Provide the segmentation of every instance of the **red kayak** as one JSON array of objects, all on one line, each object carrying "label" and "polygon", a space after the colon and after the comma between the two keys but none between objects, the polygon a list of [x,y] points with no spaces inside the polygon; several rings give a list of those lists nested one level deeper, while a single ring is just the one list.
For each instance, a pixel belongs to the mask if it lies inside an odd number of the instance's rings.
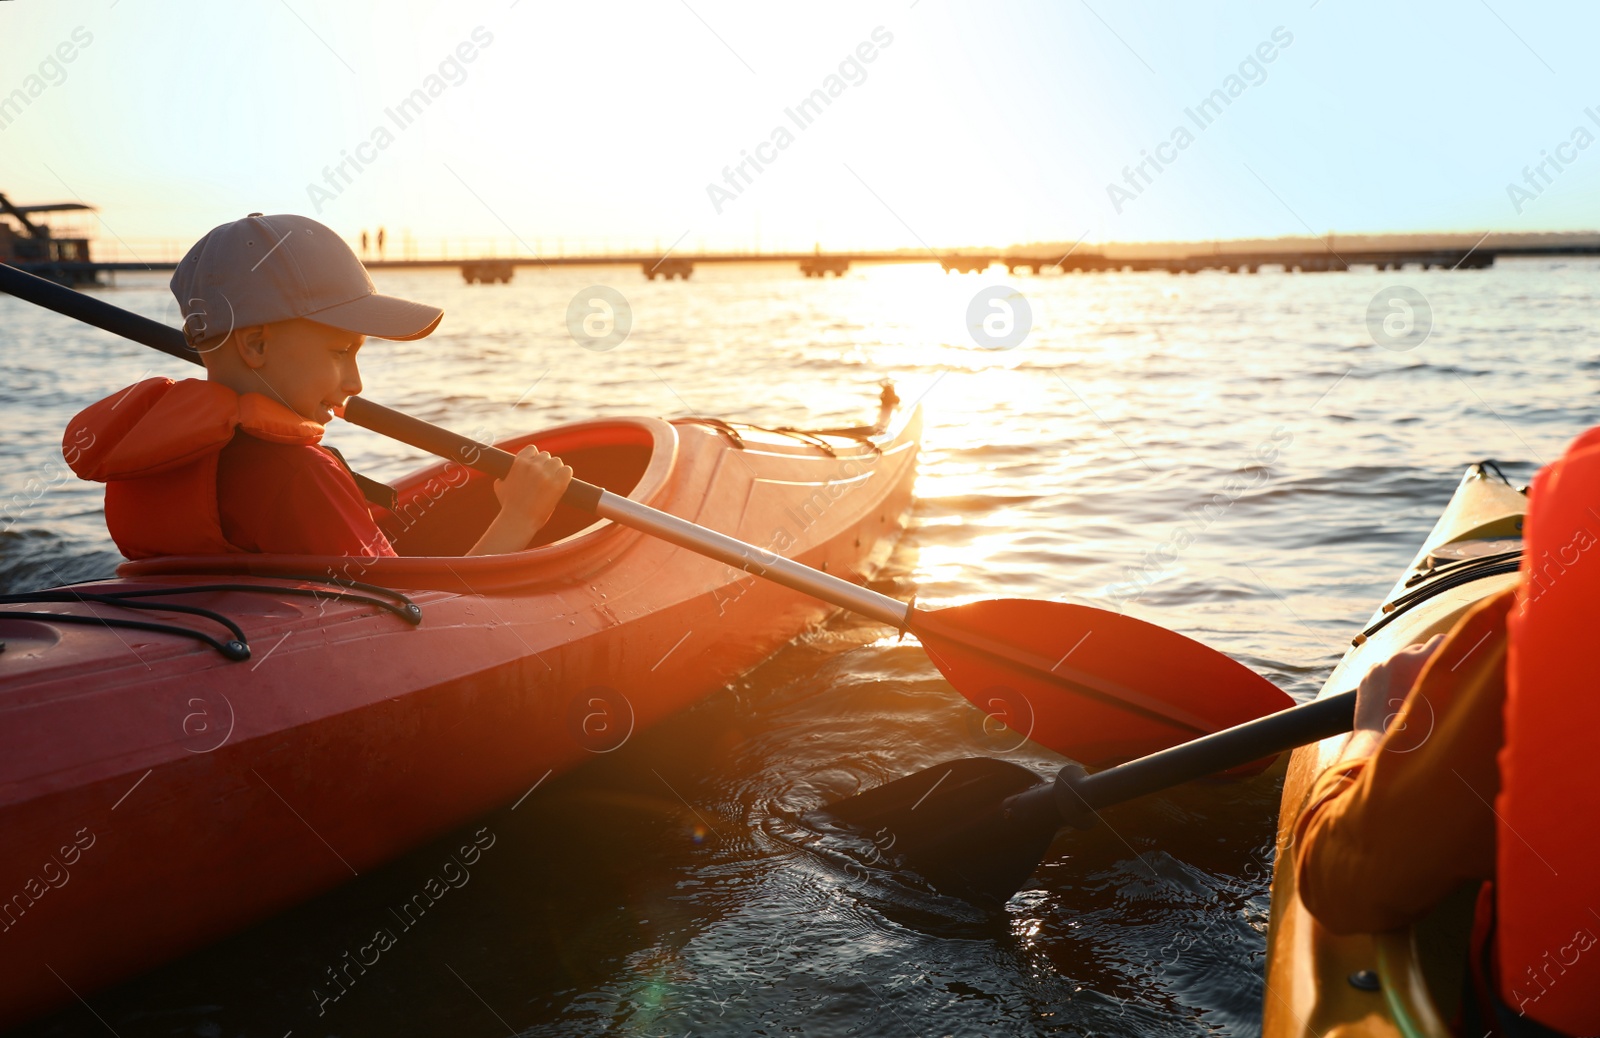
[{"label": "red kayak", "polygon": [[[402,557],[374,559],[251,555],[151,559],[122,565],[118,578],[0,599],[0,948],[0,1028],[20,1022],[68,1000],[143,971],[335,886],[532,789],[728,683],[831,610],[819,601],[615,523],[562,506],[533,549],[511,555],[461,558],[498,507],[489,479],[447,462],[401,480],[391,538]],[[620,419],[569,425],[502,444],[510,452],[532,442],[566,460],[579,479],[857,583],[883,560],[911,499],[921,422],[915,411],[887,432],[816,436],[701,420]]]}]

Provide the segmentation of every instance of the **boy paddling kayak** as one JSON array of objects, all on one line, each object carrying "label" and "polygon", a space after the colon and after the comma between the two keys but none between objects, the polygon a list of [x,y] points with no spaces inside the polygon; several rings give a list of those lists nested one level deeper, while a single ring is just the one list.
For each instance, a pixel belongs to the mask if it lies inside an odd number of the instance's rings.
[{"label": "boy paddling kayak", "polygon": [[[257,553],[374,557],[396,555],[351,472],[336,453],[320,444],[326,425],[362,387],[356,356],[368,336],[408,341],[430,335],[443,317],[439,308],[378,293],[360,260],[331,229],[303,216],[255,214],[211,230],[183,257],[170,284],[185,317],[184,336],[205,362],[206,380],[148,379],[94,404],[72,419],[63,442],[67,461],[81,478],[106,483],[106,522],[119,550],[131,560],[166,555]],[[500,511],[466,555],[502,554],[524,550],[552,514],[573,474],[561,461],[531,446],[520,451],[508,477],[495,483]]]},{"label": "boy paddling kayak", "polygon": [[[17,968],[0,971],[0,1029],[141,971],[346,881],[493,808],[518,804],[535,789],[732,681],[830,611],[828,605],[740,569],[741,548],[768,573],[800,571],[852,592],[879,564],[911,501],[921,417],[915,409],[894,422],[888,405],[875,426],[793,433],[696,419],[612,418],[526,433],[495,446],[475,443],[355,396],[348,417],[446,459],[396,481],[399,556],[360,560],[359,585],[334,574],[350,559],[269,553],[162,556],[125,563],[116,578],[15,596],[0,614],[0,810],[0,874],[22,877],[0,919]],[[559,509],[527,552],[459,558],[500,509],[491,483],[530,442],[573,464],[580,506]],[[251,663],[210,635],[225,627],[259,647]],[[63,288],[62,313],[116,309]],[[0,267],[0,288],[26,283]],[[97,999],[97,1008],[120,1030],[120,1016]],[[140,328],[134,314],[113,327]]]}]

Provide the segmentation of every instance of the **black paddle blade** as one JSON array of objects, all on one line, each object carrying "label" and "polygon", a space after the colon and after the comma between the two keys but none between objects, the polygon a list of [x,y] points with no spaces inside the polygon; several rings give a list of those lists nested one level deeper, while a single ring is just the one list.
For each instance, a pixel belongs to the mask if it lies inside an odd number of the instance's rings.
[{"label": "black paddle blade", "polygon": [[798,821],[820,836],[839,835],[855,845],[853,856],[878,869],[914,872],[939,892],[998,910],[1034,871],[1061,825],[1053,800],[1051,782],[1020,766],[992,758],[971,758],[947,762],[807,813]]}]

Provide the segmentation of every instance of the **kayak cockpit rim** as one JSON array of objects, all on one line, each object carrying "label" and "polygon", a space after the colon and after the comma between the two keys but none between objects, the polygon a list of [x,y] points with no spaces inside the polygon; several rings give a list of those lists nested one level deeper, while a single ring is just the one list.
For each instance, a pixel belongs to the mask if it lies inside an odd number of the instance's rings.
[{"label": "kayak cockpit rim", "polygon": [[[125,579],[175,575],[245,574],[268,577],[322,573],[395,587],[475,594],[509,593],[537,585],[582,582],[613,561],[644,535],[607,516],[641,508],[669,512],[674,494],[674,474],[681,465],[682,435],[716,437],[713,431],[692,432],[657,418],[621,418],[570,424],[501,442],[497,447],[512,452],[533,444],[568,461],[578,478],[605,488],[597,517],[562,503],[530,548],[507,555],[469,556],[465,554],[498,509],[490,478],[452,461],[442,461],[395,481],[398,503],[393,518],[402,528],[391,538],[399,557],[352,557],[237,553],[211,556],[171,556],[123,563],[116,572]],[[825,452],[834,459],[862,458],[873,469],[887,456],[914,445],[920,430],[920,408],[898,414],[892,433],[852,442],[845,440]],[[806,440],[757,431],[744,443],[723,448],[741,454],[816,458],[822,451]],[[812,579],[809,569],[760,551],[758,559],[724,560],[737,568],[794,576],[789,586]],[[861,588],[851,588],[852,605],[876,606],[898,626],[903,625],[903,605]],[[722,535],[706,531],[693,535],[695,543]]]}]

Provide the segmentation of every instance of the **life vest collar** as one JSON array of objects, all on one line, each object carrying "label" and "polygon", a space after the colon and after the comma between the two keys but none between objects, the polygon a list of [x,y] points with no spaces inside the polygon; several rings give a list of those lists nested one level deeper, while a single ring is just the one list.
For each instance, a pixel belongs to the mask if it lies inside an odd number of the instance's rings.
[{"label": "life vest collar", "polygon": [[63,453],[74,472],[82,478],[100,482],[134,479],[166,472],[221,451],[239,429],[266,441],[287,444],[318,444],[324,433],[324,426],[302,416],[277,400],[254,392],[242,394],[218,382],[196,379],[177,381],[158,376],[138,383],[88,407],[71,421],[63,438]]}]

